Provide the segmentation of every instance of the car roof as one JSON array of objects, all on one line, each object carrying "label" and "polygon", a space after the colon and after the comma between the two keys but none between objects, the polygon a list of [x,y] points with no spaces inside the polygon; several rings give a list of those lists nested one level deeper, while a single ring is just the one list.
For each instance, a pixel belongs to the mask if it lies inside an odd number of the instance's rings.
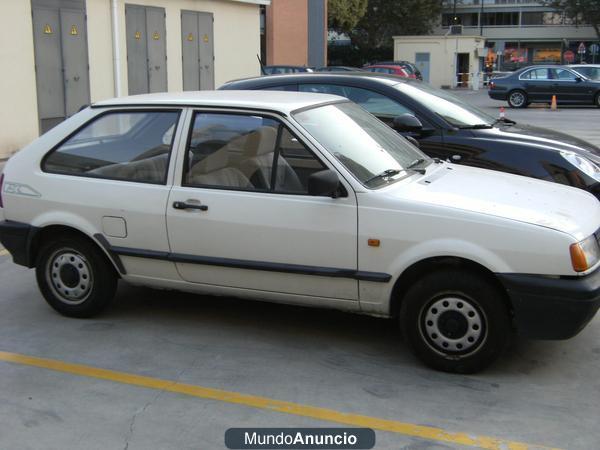
[{"label": "car roof", "polygon": [[344,98],[339,96],[327,94],[277,91],[249,91],[223,90],[221,91],[194,91],[171,93],[159,93],[139,95],[109,99],[95,103],[92,107],[131,106],[191,106],[226,107],[248,109],[261,109],[274,110],[286,114],[298,109],[339,101],[348,101]]},{"label": "car roof", "polygon": [[365,71],[360,71],[352,72],[349,71],[345,72],[319,72],[307,73],[279,74],[246,78],[228,81],[228,83],[259,81],[265,85],[275,85],[289,83],[295,83],[308,80],[317,80],[321,79],[332,80],[351,81],[361,79],[361,80],[368,79],[375,82],[379,82],[386,85],[391,86],[401,83],[421,83],[420,81],[391,74],[380,73]]},{"label": "car roof", "polygon": [[582,68],[589,67],[596,68],[600,67],[600,64],[571,64],[567,66],[571,68]]},{"label": "car roof", "polygon": [[548,68],[569,68],[569,66],[567,65],[550,64],[547,64],[543,65],[532,65],[524,67],[514,72],[519,72],[524,71],[529,69]]}]

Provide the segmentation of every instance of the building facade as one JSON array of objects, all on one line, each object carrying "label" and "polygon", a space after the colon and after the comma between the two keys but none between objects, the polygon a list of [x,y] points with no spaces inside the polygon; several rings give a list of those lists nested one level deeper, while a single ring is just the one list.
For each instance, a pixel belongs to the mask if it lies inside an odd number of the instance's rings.
[{"label": "building facade", "polygon": [[524,0],[445,0],[441,22],[434,34],[443,35],[450,33],[452,25],[462,25],[462,34],[484,36],[488,50],[485,62],[488,66],[488,70],[511,71],[524,66],[539,64],[564,64],[584,62],[600,62],[600,57],[598,43],[599,39],[593,27],[586,24],[584,17],[575,19],[567,17],[563,12],[544,5],[542,1]]},{"label": "building facade", "polygon": [[153,92],[212,89],[231,79],[259,75],[260,67],[256,55],[260,53],[260,6],[269,4],[271,0],[5,0],[0,7],[0,38],[4,44],[0,48],[0,56],[5,63],[0,79],[0,159],[9,156],[44,132],[90,103],[111,97]]},{"label": "building facade", "polygon": [[261,58],[264,65],[286,65],[320,67],[327,64],[327,0],[277,0],[264,7],[261,32],[263,41]]}]

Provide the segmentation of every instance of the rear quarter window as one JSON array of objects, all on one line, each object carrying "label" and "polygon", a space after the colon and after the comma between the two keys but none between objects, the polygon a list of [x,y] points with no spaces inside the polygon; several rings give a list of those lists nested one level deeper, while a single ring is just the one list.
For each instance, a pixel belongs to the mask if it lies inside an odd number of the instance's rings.
[{"label": "rear quarter window", "polygon": [[105,113],[93,119],[48,153],[42,162],[42,170],[52,173],[158,184],[164,184],[166,180],[171,150],[180,111],[122,111]]}]

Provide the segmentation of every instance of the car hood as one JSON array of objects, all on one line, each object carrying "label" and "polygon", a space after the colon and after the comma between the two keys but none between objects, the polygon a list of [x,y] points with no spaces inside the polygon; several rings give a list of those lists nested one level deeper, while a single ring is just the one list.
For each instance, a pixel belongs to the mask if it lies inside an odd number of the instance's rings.
[{"label": "car hood", "polygon": [[446,207],[508,219],[549,228],[569,234],[578,240],[583,239],[596,231],[600,225],[600,204],[596,198],[587,192],[576,188],[516,175],[483,169],[445,163],[428,169],[427,174],[411,184],[397,183],[390,186],[391,195],[402,198],[407,201]]},{"label": "car hood", "polygon": [[477,138],[487,139],[522,145],[527,145],[538,146],[553,151],[569,151],[584,156],[597,162],[600,162],[600,148],[586,141],[567,134],[548,129],[519,123],[514,125],[499,125],[487,129],[473,130],[474,134]]}]

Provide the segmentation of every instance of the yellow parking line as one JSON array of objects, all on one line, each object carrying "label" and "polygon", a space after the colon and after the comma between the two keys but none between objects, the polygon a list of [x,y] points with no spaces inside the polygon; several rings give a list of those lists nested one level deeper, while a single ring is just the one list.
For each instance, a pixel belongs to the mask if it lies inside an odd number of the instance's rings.
[{"label": "yellow parking line", "polygon": [[9,254],[9,253],[6,249],[0,248],[0,256],[4,256]]},{"label": "yellow parking line", "polygon": [[305,405],[205,387],[110,370],[84,365],[0,351],[0,361],[32,366],[92,378],[101,379],[124,384],[170,392],[201,398],[242,405],[255,408],[359,427],[364,427],[424,439],[493,450],[505,450],[548,449],[546,447],[505,440],[484,436],[477,436],[465,433],[449,432],[440,428],[425,426],[337,411],[324,408]]}]

